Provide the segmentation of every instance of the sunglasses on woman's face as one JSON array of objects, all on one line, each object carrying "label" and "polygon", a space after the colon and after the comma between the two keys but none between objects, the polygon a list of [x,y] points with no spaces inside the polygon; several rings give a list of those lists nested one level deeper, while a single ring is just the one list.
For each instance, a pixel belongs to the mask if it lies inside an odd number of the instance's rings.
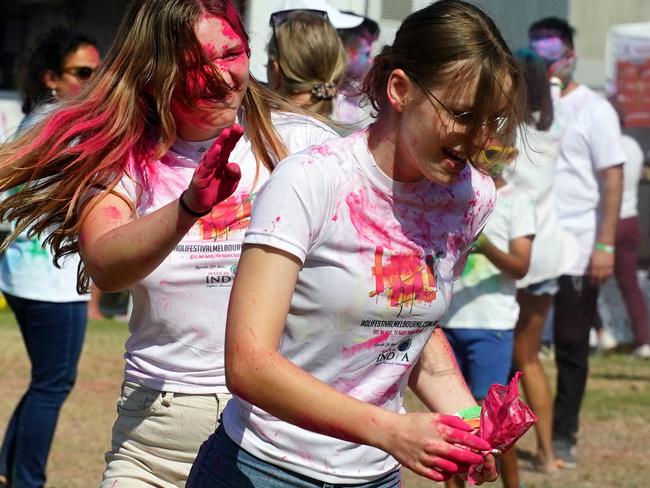
[{"label": "sunglasses on woman's face", "polygon": [[295,9],[291,10],[287,10],[276,12],[271,15],[269,24],[272,28],[273,38],[273,42],[276,47],[277,52],[279,58],[280,52],[276,31],[276,27],[280,25],[286,21],[291,13],[296,12],[305,12],[322,17],[324,19],[329,20],[328,17],[327,12],[321,10],[309,9]]},{"label": "sunglasses on woman's face", "polygon": [[95,68],[85,67],[70,67],[63,70],[63,72],[71,75],[77,78],[82,81],[86,81],[92,76],[95,71]]}]

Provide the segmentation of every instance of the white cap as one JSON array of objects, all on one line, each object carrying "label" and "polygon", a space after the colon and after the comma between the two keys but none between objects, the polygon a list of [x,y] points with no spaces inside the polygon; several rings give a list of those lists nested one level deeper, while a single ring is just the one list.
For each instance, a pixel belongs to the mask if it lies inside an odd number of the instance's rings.
[{"label": "white cap", "polygon": [[303,9],[324,11],[327,13],[329,20],[336,29],[345,29],[357,27],[364,21],[364,17],[351,14],[343,13],[332,5],[326,0],[282,0],[276,3],[276,8],[270,13],[274,13],[289,10],[303,10]]}]

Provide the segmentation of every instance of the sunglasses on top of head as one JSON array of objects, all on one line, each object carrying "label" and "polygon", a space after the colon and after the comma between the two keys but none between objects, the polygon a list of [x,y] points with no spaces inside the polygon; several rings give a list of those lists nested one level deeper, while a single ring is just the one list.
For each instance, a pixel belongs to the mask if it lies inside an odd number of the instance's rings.
[{"label": "sunglasses on top of head", "polygon": [[311,9],[294,9],[290,10],[279,11],[271,14],[269,24],[272,28],[273,37],[273,41],[279,56],[279,50],[280,52],[276,31],[276,27],[284,23],[293,12],[306,12],[323,18],[324,19],[329,20],[327,12],[321,10]]}]

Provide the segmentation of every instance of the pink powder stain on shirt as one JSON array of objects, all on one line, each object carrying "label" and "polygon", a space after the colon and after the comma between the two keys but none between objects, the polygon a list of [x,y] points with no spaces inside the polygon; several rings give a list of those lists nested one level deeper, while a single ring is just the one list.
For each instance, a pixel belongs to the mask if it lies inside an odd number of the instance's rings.
[{"label": "pink powder stain on shirt", "polygon": [[342,352],[345,357],[349,357],[354,355],[360,352],[371,349],[376,346],[386,341],[391,336],[390,332],[385,332],[375,337],[362,343],[352,346],[348,347],[344,347]]},{"label": "pink powder stain on shirt", "polygon": [[198,222],[204,240],[219,238],[233,231],[246,229],[249,225],[252,205],[252,198],[250,194],[243,194],[230,197],[213,208],[212,211],[208,216],[201,218]]},{"label": "pink powder stain on shirt", "polygon": [[381,406],[385,404],[399,393],[399,384],[396,382],[391,385],[387,390],[383,392],[376,398],[371,400],[370,403],[375,404],[373,405]]},{"label": "pink powder stain on shirt", "polygon": [[321,144],[323,145],[318,145],[313,147],[310,152],[310,154],[314,155],[318,155],[326,157],[330,156],[333,154],[328,144]]}]

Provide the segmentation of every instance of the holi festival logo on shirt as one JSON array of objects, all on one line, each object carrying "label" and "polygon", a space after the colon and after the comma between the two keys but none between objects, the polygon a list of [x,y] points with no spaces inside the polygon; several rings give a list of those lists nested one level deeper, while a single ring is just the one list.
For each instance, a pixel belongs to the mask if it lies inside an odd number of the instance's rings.
[{"label": "holi festival logo on shirt", "polygon": [[434,256],[430,255],[424,256],[416,254],[408,254],[392,255],[384,250],[380,245],[375,250],[375,259],[372,273],[375,279],[375,290],[370,292],[368,296],[373,297],[383,294],[389,299],[391,307],[400,307],[417,302],[431,303],[436,299],[437,285],[434,267]]},{"label": "holi festival logo on shirt", "polygon": [[248,228],[250,220],[252,201],[255,195],[255,193],[231,196],[227,199],[213,208],[211,213],[198,221],[201,231],[202,239],[206,240],[211,239],[227,238],[230,232]]}]

